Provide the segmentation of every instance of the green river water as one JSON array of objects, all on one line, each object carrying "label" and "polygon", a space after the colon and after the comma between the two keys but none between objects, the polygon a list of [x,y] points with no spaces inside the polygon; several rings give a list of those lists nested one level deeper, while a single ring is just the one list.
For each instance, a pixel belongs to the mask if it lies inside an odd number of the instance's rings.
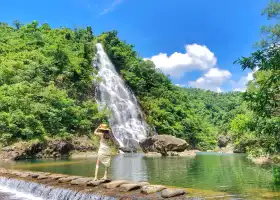
[{"label": "green river water", "polygon": [[[257,165],[250,162],[245,155],[239,154],[200,153],[195,157],[158,157],[150,158],[146,157],[142,154],[122,154],[114,156],[112,160],[112,166],[109,173],[112,179],[127,179],[137,181],[147,181],[153,184],[162,184],[177,187],[188,188],[190,194],[197,197],[224,198],[225,196],[230,199],[280,199],[280,189],[273,181],[273,169],[277,166],[267,165]],[[45,160],[36,160],[22,161],[14,163],[1,163],[2,166],[14,169],[19,169],[60,173],[85,176],[93,176],[96,158],[89,159]],[[100,176],[103,176],[103,169],[101,166]]]}]

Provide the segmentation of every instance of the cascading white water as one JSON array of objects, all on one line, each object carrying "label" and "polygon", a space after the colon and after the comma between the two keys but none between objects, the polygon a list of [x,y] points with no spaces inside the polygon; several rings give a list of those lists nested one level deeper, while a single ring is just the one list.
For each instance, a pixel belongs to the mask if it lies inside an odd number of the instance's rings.
[{"label": "cascading white water", "polygon": [[22,181],[24,180],[9,179],[4,177],[0,177],[0,199],[3,200],[59,200],[114,200],[117,198],[96,195],[92,194],[87,194],[74,191],[66,189],[56,188],[32,182]]},{"label": "cascading white water", "polygon": [[140,108],[134,95],[126,86],[124,82],[117,72],[114,66],[105,52],[101,44],[99,42],[96,46],[97,50],[97,60],[98,74],[102,79],[101,83],[99,83],[98,90],[98,99],[99,103],[102,107],[107,106],[111,112],[109,120],[110,125],[112,129],[113,135],[120,145],[122,147],[133,149],[138,146],[139,141],[147,137],[149,127],[145,122]]}]

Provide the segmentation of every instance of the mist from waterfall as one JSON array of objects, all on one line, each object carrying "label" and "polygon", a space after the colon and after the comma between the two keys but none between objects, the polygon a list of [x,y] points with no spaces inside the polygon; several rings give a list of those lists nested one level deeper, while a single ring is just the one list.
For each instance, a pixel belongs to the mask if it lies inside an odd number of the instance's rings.
[{"label": "mist from waterfall", "polygon": [[145,121],[140,108],[134,95],[125,84],[123,80],[116,71],[115,67],[110,60],[100,43],[96,44],[97,52],[97,60],[98,76],[102,78],[102,81],[100,82],[97,91],[98,101],[101,107],[107,106],[111,112],[110,115],[109,122],[112,129],[113,135],[120,145],[120,147],[125,147],[131,149],[133,149],[138,146],[139,141],[147,137],[149,128]]}]

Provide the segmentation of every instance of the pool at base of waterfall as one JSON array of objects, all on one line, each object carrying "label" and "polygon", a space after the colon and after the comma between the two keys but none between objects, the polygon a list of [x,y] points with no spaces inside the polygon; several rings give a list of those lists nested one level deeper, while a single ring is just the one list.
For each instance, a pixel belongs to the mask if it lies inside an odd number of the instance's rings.
[{"label": "pool at base of waterfall", "polygon": [[[198,197],[205,197],[222,196],[224,195],[230,197],[227,199],[280,199],[280,187],[272,181],[279,176],[274,173],[275,169],[280,167],[276,165],[255,165],[246,158],[246,155],[238,154],[204,153],[200,152],[194,157],[147,157],[143,154],[120,154],[113,157],[111,166],[109,172],[109,176],[113,179],[123,179],[135,181],[147,181],[153,184],[161,184],[171,186],[187,188],[191,196]],[[0,163],[0,167],[4,167],[14,169],[30,170],[48,172],[59,173],[92,177],[94,173],[96,158],[90,158],[88,159],[52,160],[30,160],[11,163]],[[4,197],[0,200],[7,200],[14,199],[5,192],[3,193],[0,186],[0,195]],[[101,165],[99,177],[103,177],[103,168]]]}]

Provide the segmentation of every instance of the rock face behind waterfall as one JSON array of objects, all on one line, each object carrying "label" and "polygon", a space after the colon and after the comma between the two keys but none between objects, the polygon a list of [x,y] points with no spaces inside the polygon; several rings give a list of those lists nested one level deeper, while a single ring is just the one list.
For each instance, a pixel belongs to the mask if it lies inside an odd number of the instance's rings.
[{"label": "rock face behind waterfall", "polygon": [[144,153],[152,152],[156,152],[161,154],[164,155],[168,155],[168,152],[183,152],[188,146],[187,142],[185,140],[177,138],[173,136],[167,135],[156,135],[151,137],[150,137],[140,142],[140,146],[142,149]]},{"label": "rock face behind waterfall", "polygon": [[139,146],[139,142],[147,137],[148,133],[149,127],[146,123],[143,116],[139,105],[135,96],[125,84],[124,80],[121,78],[103,48],[101,44],[96,44],[97,51],[97,55],[95,64],[98,71],[98,76],[103,80],[98,84],[97,91],[97,98],[100,108],[107,107],[110,112],[109,122],[115,139],[119,143],[120,149],[130,152],[131,150],[135,150]]}]

